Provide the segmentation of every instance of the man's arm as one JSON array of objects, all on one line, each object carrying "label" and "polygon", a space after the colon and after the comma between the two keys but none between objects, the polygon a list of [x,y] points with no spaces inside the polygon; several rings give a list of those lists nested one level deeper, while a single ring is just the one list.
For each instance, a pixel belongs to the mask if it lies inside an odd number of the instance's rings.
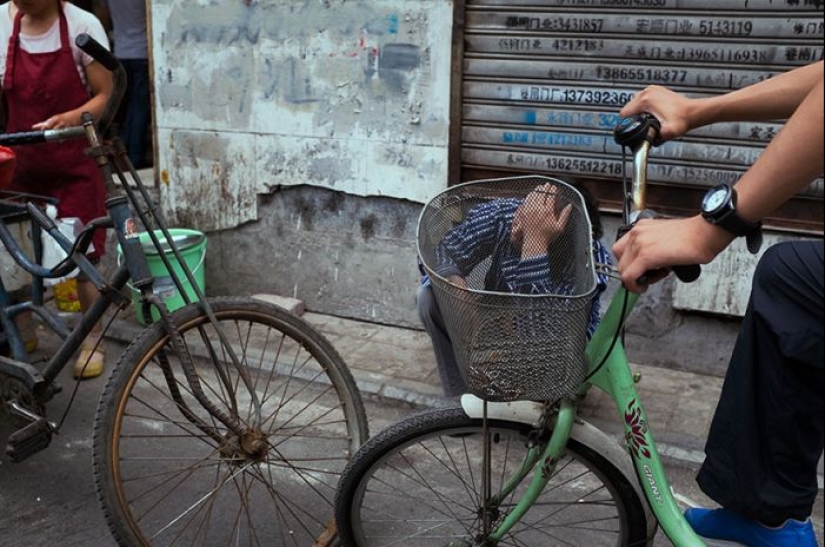
[{"label": "man's arm", "polygon": [[465,219],[455,226],[443,237],[436,250],[436,273],[444,277],[449,278],[454,276],[465,277],[482,261],[491,254],[499,236],[498,231],[509,210],[516,209],[505,204],[506,200],[494,200],[475,207],[468,212]]},{"label": "man's arm", "polygon": [[[742,218],[753,221],[761,219],[808,185],[825,170],[823,151],[825,128],[825,116],[823,112],[825,97],[825,80],[822,73],[822,63],[817,63],[819,79],[811,88],[785,126],[768,146],[757,161],[736,184],[738,194],[737,211]],[[705,264],[712,261],[735,237],[720,227],[712,225],[699,216],[686,219],[670,220],[644,220],[615,244],[613,250],[618,259],[622,280],[630,290],[641,292],[645,288],[637,284],[637,280],[647,271],[685,264]],[[744,101],[751,101],[754,96],[740,95]],[[764,101],[770,102],[770,96],[762,95]]]},{"label": "man's arm", "polygon": [[788,118],[797,110],[823,77],[823,61],[814,64],[798,68],[758,83],[721,96],[697,100],[697,106],[693,114],[692,128],[725,121],[758,121],[784,119]]},{"label": "man's arm", "polygon": [[819,80],[784,127],[773,140],[751,169],[747,171],[736,185],[738,194],[737,211],[745,220],[758,220],[769,214],[808,185],[825,170],[825,161],[823,161],[823,135],[825,131],[825,117],[823,103],[825,99],[825,81],[820,73]]},{"label": "man's arm", "polygon": [[662,86],[650,86],[638,94],[621,110],[620,115],[625,118],[642,112],[649,112],[662,122],[661,138],[665,141],[676,138],[695,128],[719,122],[732,121],[761,121],[787,119],[794,113],[823,77],[825,63],[820,62],[802,67],[753,85],[725,94],[706,98],[690,99]]},{"label": "man's arm", "polygon": [[[554,289],[553,271],[554,265],[550,263],[548,252],[550,246],[565,230],[572,214],[572,204],[563,205],[562,199],[557,195],[558,189],[554,184],[542,184],[528,194],[515,213],[510,234],[511,244],[520,251],[521,260],[504,274],[508,288],[511,292],[523,294],[546,294]],[[556,265],[556,271],[564,270],[564,265]]]}]

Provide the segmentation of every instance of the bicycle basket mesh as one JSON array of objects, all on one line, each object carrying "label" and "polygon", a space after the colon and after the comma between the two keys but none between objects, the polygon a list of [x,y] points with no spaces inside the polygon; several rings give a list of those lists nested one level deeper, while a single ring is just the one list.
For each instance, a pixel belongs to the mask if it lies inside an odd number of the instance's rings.
[{"label": "bicycle basket mesh", "polygon": [[[553,401],[574,393],[585,377],[587,330],[597,280],[593,260],[591,226],[582,196],[575,188],[561,181],[546,177],[530,176],[472,182],[452,187],[434,198],[422,210],[418,228],[418,252],[422,263],[431,280],[436,301],[442,313],[460,371],[473,394],[489,401],[501,402],[518,400]],[[517,213],[523,208],[536,212],[534,199],[548,199],[548,191],[552,193],[554,216],[564,228],[547,247],[547,257],[538,273],[542,281],[522,285],[517,283],[522,251],[520,241],[513,239],[513,220],[518,215],[524,227],[537,217]],[[469,234],[480,239],[469,253],[455,257],[457,247],[466,250]]]}]

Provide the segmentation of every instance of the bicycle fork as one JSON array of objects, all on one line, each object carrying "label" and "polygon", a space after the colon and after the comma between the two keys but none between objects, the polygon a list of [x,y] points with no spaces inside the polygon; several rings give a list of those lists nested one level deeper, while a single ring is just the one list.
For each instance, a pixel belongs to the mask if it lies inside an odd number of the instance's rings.
[{"label": "bicycle fork", "polygon": [[515,507],[507,515],[499,526],[491,532],[480,547],[495,547],[504,538],[529,510],[538,499],[553,476],[559,460],[570,437],[576,413],[575,405],[571,400],[566,399],[561,402],[558,412],[552,416],[548,410],[543,417],[541,426],[536,430],[540,436],[543,431],[552,431],[550,438],[543,444],[544,439],[538,438],[530,441],[533,445],[520,469],[505,484],[499,493],[490,499],[493,504],[498,505],[510,495],[529,473],[534,473],[529,486]]},{"label": "bicycle fork", "polygon": [[[562,401],[559,409],[555,411],[540,403],[518,402],[499,406],[495,403],[490,403],[466,394],[462,399],[462,406],[468,415],[482,418],[483,424],[484,451],[482,468],[483,498],[479,516],[482,524],[482,532],[471,545],[465,541],[451,543],[445,547],[496,547],[519,522],[538,499],[553,476],[558,462],[571,435],[576,413],[575,402],[571,400]],[[537,423],[533,423],[534,431],[528,440],[529,448],[527,455],[519,467],[493,495],[492,490],[490,452],[492,440],[488,426],[488,418],[512,419],[525,424],[525,416],[540,417]],[[499,514],[502,503],[532,474],[530,484],[515,506],[501,520]]]},{"label": "bicycle fork", "polygon": [[[658,450],[636,387],[639,378],[632,374],[623,345],[619,343],[607,344],[624,322],[638,299],[638,295],[632,294],[621,288],[626,298],[615,298],[590,343],[588,350],[590,362],[600,364],[590,374],[589,383],[599,388],[612,397],[624,422],[626,447],[632,459],[636,475],[647,502],[662,529],[673,544],[679,547],[705,547],[705,543],[692,529],[685,519],[675,499],[660,458]],[[609,354],[600,356],[591,354],[592,348],[610,347]]]},{"label": "bicycle fork", "polygon": [[[239,439],[250,439],[246,427],[235,418],[218,408],[208,397],[204,391],[198,378],[192,358],[181,337],[178,329],[161,299],[152,293],[154,279],[151,273],[137,233],[135,224],[126,196],[117,196],[106,201],[124,257],[124,267],[128,269],[134,287],[141,292],[141,297],[144,302],[157,308],[173,349],[178,356],[185,377],[192,394],[207,412],[224,425]],[[213,426],[206,423],[191,410],[180,392],[165,350],[162,350],[158,357],[159,363],[174,401],[186,418],[203,432],[221,445],[225,444],[226,440]],[[223,371],[218,367],[221,378],[228,389],[227,393],[232,393],[231,384]],[[261,447],[244,447],[248,453],[258,453]],[[234,364],[242,369],[235,356],[233,355]],[[257,399],[253,402],[260,408],[260,404]],[[233,407],[237,405],[236,401],[232,398]]]}]

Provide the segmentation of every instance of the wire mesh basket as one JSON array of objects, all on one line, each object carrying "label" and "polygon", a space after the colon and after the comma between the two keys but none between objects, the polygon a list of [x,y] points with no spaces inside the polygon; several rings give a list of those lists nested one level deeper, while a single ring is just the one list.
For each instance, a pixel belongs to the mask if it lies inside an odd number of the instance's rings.
[{"label": "wire mesh basket", "polygon": [[[538,176],[529,176],[471,182],[448,188],[425,205],[418,224],[418,254],[429,277],[453,347],[458,367],[472,394],[489,401],[502,402],[520,400],[555,401],[576,391],[586,375],[585,350],[593,296],[597,287],[591,225],[582,195],[572,186],[560,180]],[[543,234],[537,249],[535,233]]]}]

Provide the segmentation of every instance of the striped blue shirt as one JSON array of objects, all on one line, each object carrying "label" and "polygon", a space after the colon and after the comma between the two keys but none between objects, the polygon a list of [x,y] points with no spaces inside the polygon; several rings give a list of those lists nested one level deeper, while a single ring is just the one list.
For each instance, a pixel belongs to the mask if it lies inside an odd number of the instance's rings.
[{"label": "striped blue shirt", "polygon": [[[522,259],[520,249],[511,242],[512,225],[516,213],[523,200],[519,199],[501,199],[489,201],[470,210],[465,220],[450,230],[444,237],[436,251],[436,274],[446,278],[453,276],[467,277],[478,264],[490,256],[498,268],[488,276],[486,290],[524,294],[572,294],[572,287],[561,286],[556,280],[570,278],[557,269],[551,274],[550,255],[544,255]],[[607,286],[608,277],[599,270],[588,329],[588,337],[593,334],[600,321],[600,296]],[[612,264],[610,253],[598,238],[592,241],[593,258],[596,264]],[[430,280],[419,263],[423,284],[429,284]]]}]

